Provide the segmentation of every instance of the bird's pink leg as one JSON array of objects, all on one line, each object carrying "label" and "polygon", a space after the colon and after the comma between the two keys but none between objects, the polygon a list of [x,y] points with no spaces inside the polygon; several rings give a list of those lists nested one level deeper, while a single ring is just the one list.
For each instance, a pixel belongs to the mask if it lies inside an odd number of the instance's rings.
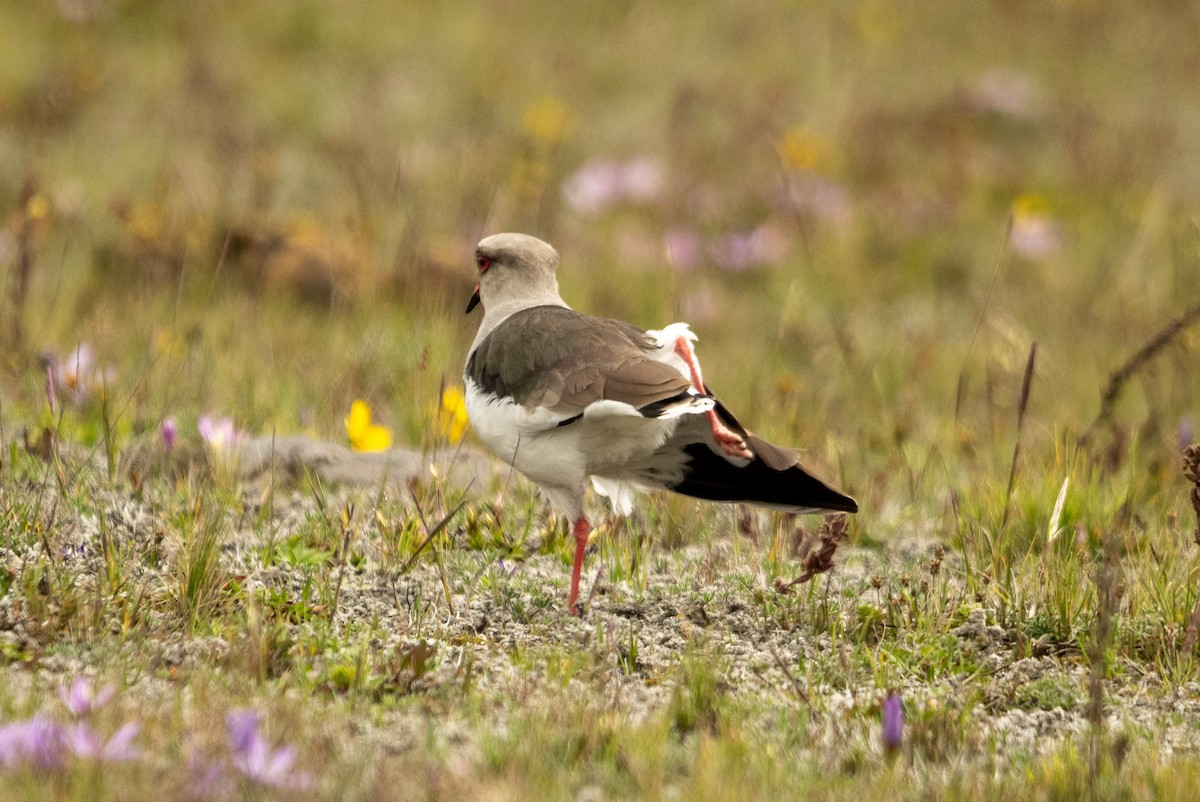
[{"label": "bird's pink leg", "polygon": [[568,607],[570,613],[574,616],[581,616],[581,611],[577,605],[581,573],[590,530],[589,524],[585,516],[580,515],[573,525],[573,535],[575,539],[575,548]]},{"label": "bird's pink leg", "polygon": [[[714,439],[728,456],[748,459],[754,456],[742,437],[721,422],[715,410],[708,410],[707,415],[711,426]],[[681,336],[676,339],[674,350],[689,368],[693,385],[698,392],[706,394],[698,362],[690,343],[686,337]]]}]

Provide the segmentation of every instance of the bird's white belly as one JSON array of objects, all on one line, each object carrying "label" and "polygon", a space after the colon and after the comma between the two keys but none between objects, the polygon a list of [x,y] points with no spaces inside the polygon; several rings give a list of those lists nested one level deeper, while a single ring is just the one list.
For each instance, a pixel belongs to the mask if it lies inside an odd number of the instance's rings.
[{"label": "bird's white belly", "polygon": [[510,400],[483,393],[467,380],[466,408],[474,432],[500,458],[541,486],[579,489],[590,475],[621,475],[623,466],[643,460],[659,448],[676,427],[678,418],[660,419],[646,418],[629,405],[618,402],[604,401],[592,404],[579,420],[559,426],[562,416],[543,409],[528,410]]}]

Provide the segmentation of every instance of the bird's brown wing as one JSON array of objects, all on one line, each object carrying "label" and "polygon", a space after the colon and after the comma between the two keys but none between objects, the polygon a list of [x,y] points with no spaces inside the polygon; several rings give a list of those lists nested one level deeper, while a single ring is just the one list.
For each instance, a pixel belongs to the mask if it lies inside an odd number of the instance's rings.
[{"label": "bird's brown wing", "polygon": [[602,400],[617,401],[642,410],[686,393],[691,386],[690,381],[673,368],[649,357],[657,345],[640,329],[618,321],[587,316],[564,307],[538,306],[516,313],[505,320],[483,340],[467,362],[466,376],[485,392],[508,397],[527,409],[547,408],[566,419],[581,414],[591,404]]}]

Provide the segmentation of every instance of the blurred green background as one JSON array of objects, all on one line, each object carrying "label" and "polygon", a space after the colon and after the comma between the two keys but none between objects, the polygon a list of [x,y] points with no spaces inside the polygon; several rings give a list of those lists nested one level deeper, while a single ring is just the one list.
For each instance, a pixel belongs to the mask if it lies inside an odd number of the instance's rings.
[{"label": "blurred green background", "polygon": [[[0,4],[0,547],[0,703],[6,725],[54,706],[55,687],[78,671],[112,677],[144,713],[146,759],[102,770],[99,755],[53,775],[34,765],[4,775],[29,798],[175,798],[188,795],[207,740],[224,746],[226,711],[243,705],[272,711],[272,743],[294,743],[330,798],[1187,799],[1194,795],[1200,585],[1192,505],[1179,456],[1200,422],[1200,3],[1183,0],[477,3],[274,0],[9,0]],[[596,540],[588,617],[569,619],[562,601],[571,551],[518,482],[458,494],[436,475],[420,487],[325,490],[309,478],[241,481],[230,469],[232,430],[348,441],[343,421],[358,398],[401,444],[428,448],[454,438],[443,426],[479,316],[464,316],[477,240],[504,229],[533,233],[559,248],[563,297],[576,308],[652,327],[690,321],[706,379],[747,427],[801,451],[804,463],[860,500],[835,572],[787,593],[819,525],[658,495]],[[880,699],[899,689],[907,719],[899,755],[879,745]],[[1160,332],[1165,346],[1125,370],[1106,409],[1100,399],[1115,370]]]},{"label": "blurred green background", "polygon": [[[707,377],[752,427],[799,447],[872,505],[958,483],[960,472],[1006,473],[1027,351],[1040,343],[1029,414],[1032,449],[1052,462],[1097,413],[1103,382],[1128,354],[1200,296],[1197,214],[1200,207],[1200,7],[1191,2],[842,2],[610,3],[158,2],[64,0],[0,5],[0,288],[4,353],[0,403],[9,429],[35,419],[44,403],[42,358],[64,359],[86,342],[114,397],[118,430],[133,438],[170,414],[187,423],[205,411],[229,413],[248,431],[305,431],[337,439],[351,400],[364,397],[401,442],[428,443],[438,387],[456,381],[475,321],[460,312],[473,283],[470,251],[481,236],[506,229],[537,234],[560,249],[564,297],[577,308],[650,326],[687,318],[698,332]],[[1161,469],[1195,420],[1198,334],[1190,330],[1127,385],[1104,447],[1141,442]]]}]

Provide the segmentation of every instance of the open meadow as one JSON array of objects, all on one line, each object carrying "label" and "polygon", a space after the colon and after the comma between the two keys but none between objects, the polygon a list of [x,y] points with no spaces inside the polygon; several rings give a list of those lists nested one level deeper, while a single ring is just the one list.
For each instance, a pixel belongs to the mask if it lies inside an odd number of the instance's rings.
[{"label": "open meadow", "polygon": [[[1186,0],[908,0],[551,3],[495,2],[49,0],[0,3],[0,799],[212,799],[1193,800],[1200,785],[1200,365],[1200,4]],[[480,316],[462,314],[475,280],[474,243],[498,231],[529,232],[559,249],[562,295],[574,308],[652,328],[689,321],[707,379],[746,424],[858,499],[862,512],[848,518],[795,517],[662,495],[643,497],[625,521],[589,498],[599,529],[584,569],[584,617],[565,609],[573,543],[527,482],[485,456],[464,422],[461,368]]]}]

